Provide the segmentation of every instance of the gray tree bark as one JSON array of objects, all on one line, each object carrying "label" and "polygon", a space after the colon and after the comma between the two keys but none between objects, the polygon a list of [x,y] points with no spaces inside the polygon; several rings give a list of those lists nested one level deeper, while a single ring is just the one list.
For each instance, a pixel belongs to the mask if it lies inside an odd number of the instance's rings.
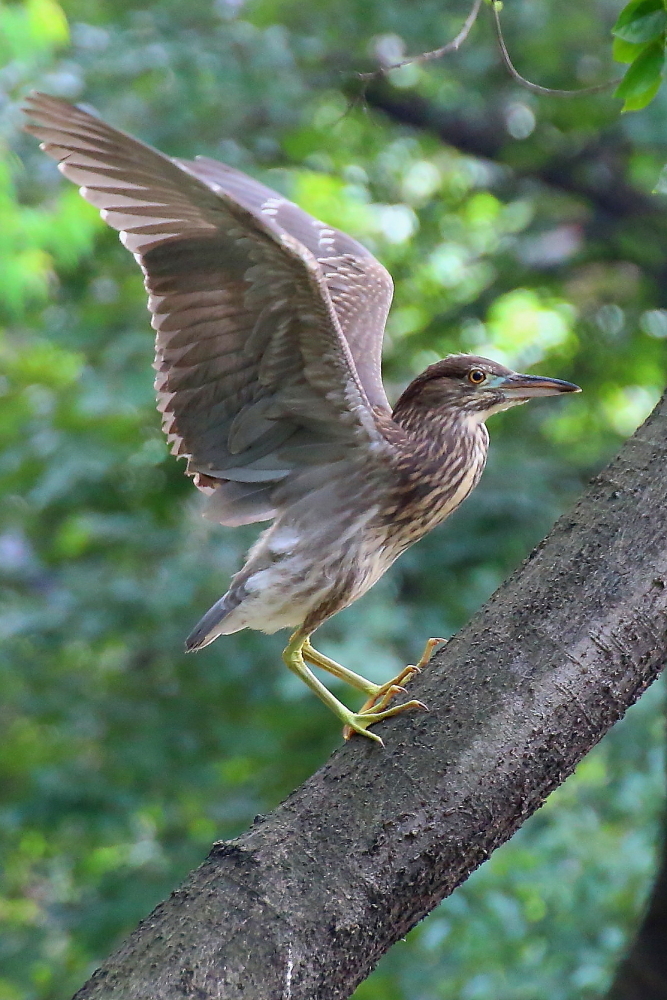
[{"label": "gray tree bark", "polygon": [[331,1000],[348,997],[384,953],[460,883],[522,824],[659,674],[667,653],[667,395],[644,425],[514,575],[411,684],[410,695],[428,703],[430,713],[406,713],[381,725],[385,749],[355,737],[286,801],[235,841],[215,844],[207,860],[152,913],[76,995],[76,1000],[209,1000]]}]

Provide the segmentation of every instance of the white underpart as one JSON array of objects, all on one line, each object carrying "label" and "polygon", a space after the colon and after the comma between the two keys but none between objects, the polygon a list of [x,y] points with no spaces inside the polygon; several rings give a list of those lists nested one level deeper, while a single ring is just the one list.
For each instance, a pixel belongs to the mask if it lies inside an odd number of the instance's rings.
[{"label": "white underpart", "polygon": [[398,555],[378,542],[375,533],[368,531],[368,524],[377,516],[377,506],[373,505],[355,518],[335,516],[337,512],[321,507],[319,517],[312,511],[319,523],[295,524],[276,522],[274,526],[262,534],[249,554],[247,566],[255,570],[244,582],[245,597],[217,626],[215,634],[230,634],[246,627],[272,634],[285,627],[293,628],[301,624],[312,610],[325,600],[339,579],[354,579],[349,603],[367,591],[387,569]]}]

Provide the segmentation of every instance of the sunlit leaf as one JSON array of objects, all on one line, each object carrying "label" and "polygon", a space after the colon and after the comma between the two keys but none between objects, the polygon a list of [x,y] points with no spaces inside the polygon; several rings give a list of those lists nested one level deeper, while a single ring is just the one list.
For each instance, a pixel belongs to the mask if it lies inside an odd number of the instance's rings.
[{"label": "sunlit leaf", "polygon": [[663,33],[667,24],[667,15],[662,0],[641,0],[641,2],[628,5],[621,13],[612,31],[619,38],[629,43],[639,44],[654,40]]},{"label": "sunlit leaf", "polygon": [[31,34],[36,42],[53,46],[66,44],[69,39],[69,29],[66,16],[61,6],[54,0],[26,0],[26,13]]},{"label": "sunlit leaf", "polygon": [[646,46],[645,43],[639,44],[632,44],[617,37],[613,39],[612,48],[612,54],[615,61],[622,63],[632,63]]},{"label": "sunlit leaf", "polygon": [[622,110],[623,112],[640,110],[647,106],[653,99],[656,95],[661,85],[661,79],[657,79],[647,90],[639,93],[631,97],[626,98]]},{"label": "sunlit leaf", "polygon": [[637,110],[647,105],[658,90],[661,80],[661,75],[665,61],[665,53],[663,44],[655,42],[646,47],[628,69],[623,79],[615,91],[615,96],[624,99],[624,105],[623,110]]}]

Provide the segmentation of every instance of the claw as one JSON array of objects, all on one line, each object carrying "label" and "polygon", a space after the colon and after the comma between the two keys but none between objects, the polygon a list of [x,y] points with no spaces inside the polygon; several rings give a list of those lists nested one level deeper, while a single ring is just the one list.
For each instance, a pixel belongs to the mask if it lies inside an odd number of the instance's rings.
[{"label": "claw", "polygon": [[417,663],[408,665],[394,678],[378,688],[367,700],[357,714],[352,714],[343,727],[343,736],[347,740],[355,733],[367,736],[377,741],[382,742],[378,737],[368,731],[369,726],[395,715],[409,708],[418,708],[425,711],[430,711],[422,701],[413,700],[390,708],[386,708],[397,693],[406,693],[405,685],[428,664],[436,648],[448,640],[441,638],[430,638],[426,644],[421,657]]},{"label": "claw", "polygon": [[446,644],[448,640],[443,638],[432,638],[427,641],[421,657],[416,666],[419,671],[428,664],[438,646]]},{"label": "claw", "polygon": [[382,740],[373,733],[368,732],[368,726],[392,717],[408,709],[417,708],[428,711],[427,707],[422,701],[413,700],[381,711],[361,711],[355,714],[351,714],[350,718],[343,728],[343,736],[347,741],[355,732],[369,737],[383,744]]},{"label": "claw", "polygon": [[368,731],[364,726],[358,726],[351,722],[344,724],[343,731],[343,736],[345,740],[349,740],[355,733],[365,736],[378,743],[384,748],[385,745],[383,740],[376,734]]}]

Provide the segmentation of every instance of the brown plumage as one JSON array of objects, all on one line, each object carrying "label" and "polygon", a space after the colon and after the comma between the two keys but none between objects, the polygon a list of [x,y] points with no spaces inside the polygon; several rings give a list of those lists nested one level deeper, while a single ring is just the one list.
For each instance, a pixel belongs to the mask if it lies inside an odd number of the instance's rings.
[{"label": "brown plumage", "polygon": [[[379,740],[367,727],[415,703],[386,708],[414,667],[384,685],[373,684],[314,651],[308,636],[326,619],[361,596],[408,546],[448,516],[478,483],[489,443],[484,420],[491,414],[536,396],[578,389],[569,382],[515,374],[492,360],[455,354],[431,366],[408,386],[391,413],[382,382],[380,367],[383,331],[392,295],[392,279],[379,262],[358,242],[314,219],[291,202],[242,173],[205,157],[192,161],[172,159],[62,100],[34,93],[25,104],[32,122],[27,129],[114,229],[142,267],[156,339],[156,386],[164,430],[175,455],[187,457],[186,471],[209,498],[207,516],[229,526],[272,519],[226,593],[203,618],[186,643],[189,649],[201,648],[218,636],[249,627],[269,632],[296,627],[284,659],[344,721],[346,734],[355,731]],[[349,712],[314,676],[306,661],[343,679],[369,695],[360,713]]]}]

